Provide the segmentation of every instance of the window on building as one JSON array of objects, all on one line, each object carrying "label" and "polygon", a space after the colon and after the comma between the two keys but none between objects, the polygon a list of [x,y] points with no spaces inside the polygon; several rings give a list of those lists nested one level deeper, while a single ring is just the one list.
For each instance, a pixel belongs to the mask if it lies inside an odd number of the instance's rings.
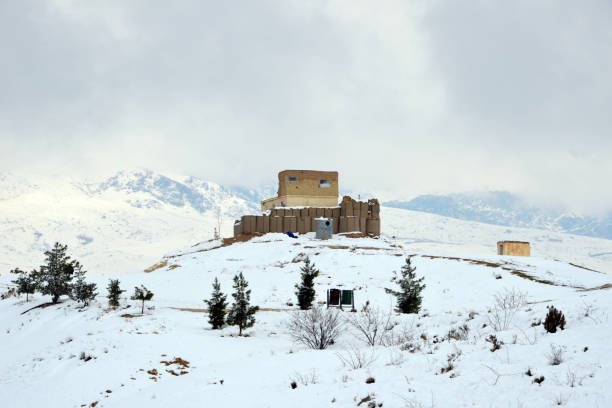
[{"label": "window on building", "polygon": [[298,181],[297,176],[288,176],[288,181],[291,182],[296,182]]},{"label": "window on building", "polygon": [[331,183],[330,181],[325,179],[321,179],[319,185],[320,188],[329,188],[331,187]]}]

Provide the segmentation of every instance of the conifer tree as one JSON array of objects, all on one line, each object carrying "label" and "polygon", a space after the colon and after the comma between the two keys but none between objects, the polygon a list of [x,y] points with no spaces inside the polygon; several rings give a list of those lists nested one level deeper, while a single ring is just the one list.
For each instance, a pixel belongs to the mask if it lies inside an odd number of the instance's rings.
[{"label": "conifer tree", "polygon": [[72,290],[71,282],[73,278],[73,271],[81,265],[75,260],[71,260],[66,254],[67,250],[67,245],[62,245],[56,242],[53,248],[49,251],[45,251],[46,260],[46,264],[41,266],[39,271],[36,272],[36,277],[38,284],[39,291],[44,295],[52,295],[52,303],[57,303],[62,295],[70,295]]},{"label": "conifer tree", "polygon": [[241,336],[243,329],[248,328],[253,326],[255,322],[255,312],[260,308],[257,306],[250,306],[250,296],[251,290],[247,290],[248,284],[241,271],[240,274],[233,277],[234,282],[233,287],[235,291],[232,295],[234,302],[228,314],[227,321],[228,325],[235,325],[239,327],[239,336]]},{"label": "conifer tree", "polygon": [[142,303],[141,310],[141,314],[144,314],[144,302],[147,301],[151,300],[153,296],[153,293],[147,289],[144,285],[141,285],[141,288],[137,287],[134,288],[134,293],[131,297],[132,300],[140,300]]},{"label": "conifer tree", "polygon": [[20,294],[26,293],[26,303],[29,299],[28,295],[35,293],[37,287],[37,283],[35,278],[36,274],[36,271],[34,271],[27,273],[23,271],[18,268],[10,271],[10,272],[18,275],[17,279],[12,281],[11,282],[17,285],[17,293]]},{"label": "conifer tree", "polygon": [[204,300],[204,302],[208,304],[209,311],[208,314],[208,321],[212,326],[213,329],[221,329],[225,323],[225,309],[227,306],[226,298],[227,296],[221,292],[220,283],[216,277],[213,283],[213,291],[210,300]]},{"label": "conifer tree", "polygon": [[310,308],[315,298],[314,279],[319,275],[320,271],[315,268],[315,264],[310,261],[308,256],[304,261],[304,265],[301,269],[301,283],[294,286],[298,289],[295,293],[297,297],[300,309],[305,310]]},{"label": "conifer tree", "polygon": [[126,291],[120,289],[120,283],[118,279],[114,280],[110,279],[107,287],[108,293],[107,297],[109,306],[113,308],[117,308],[119,306],[119,302],[121,294]]},{"label": "conifer tree", "polygon": [[97,295],[96,289],[97,285],[94,283],[87,283],[85,280],[85,273],[87,272],[82,269],[81,265],[77,265],[74,274],[76,278],[75,282],[72,286],[72,290],[70,294],[70,298],[78,302],[82,302],[84,306],[88,306],[89,302],[94,299]]},{"label": "conifer tree", "polygon": [[400,313],[419,313],[422,300],[421,292],[427,286],[422,283],[424,277],[417,279],[415,273],[416,267],[411,267],[411,258],[407,256],[405,265],[402,266],[401,271],[402,278],[397,281],[400,287],[400,292],[385,288],[385,291],[393,295],[397,298],[397,304],[396,311]]}]

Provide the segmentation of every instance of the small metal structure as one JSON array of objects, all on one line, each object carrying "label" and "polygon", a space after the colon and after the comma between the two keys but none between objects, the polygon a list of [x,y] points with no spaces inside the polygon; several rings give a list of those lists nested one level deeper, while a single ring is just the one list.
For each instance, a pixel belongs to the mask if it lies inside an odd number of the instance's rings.
[{"label": "small metal structure", "polygon": [[343,307],[350,306],[352,311],[354,308],[354,295],[353,290],[343,290],[334,288],[327,290],[327,307],[338,307],[343,310]]},{"label": "small metal structure", "polygon": [[332,237],[333,227],[333,219],[325,218],[315,218],[316,228],[316,239],[329,239]]}]

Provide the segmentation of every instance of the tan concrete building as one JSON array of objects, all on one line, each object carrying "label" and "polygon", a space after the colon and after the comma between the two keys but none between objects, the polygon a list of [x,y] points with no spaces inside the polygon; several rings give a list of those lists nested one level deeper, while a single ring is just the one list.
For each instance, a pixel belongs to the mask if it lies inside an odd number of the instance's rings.
[{"label": "tan concrete building", "polygon": [[524,256],[530,256],[530,242],[514,241],[498,241],[497,244],[497,249],[498,255]]},{"label": "tan concrete building", "polygon": [[277,197],[264,200],[261,204],[262,211],[265,212],[274,208],[283,207],[333,207],[338,206],[339,197],[338,178],[338,172],[332,171],[292,170],[285,170],[278,173],[279,183]]}]

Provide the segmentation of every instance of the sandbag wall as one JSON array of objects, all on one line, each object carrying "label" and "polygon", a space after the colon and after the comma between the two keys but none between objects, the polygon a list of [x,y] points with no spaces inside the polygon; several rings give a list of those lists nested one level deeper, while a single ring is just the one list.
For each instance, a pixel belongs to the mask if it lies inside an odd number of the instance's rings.
[{"label": "sandbag wall", "polygon": [[240,220],[234,223],[234,238],[242,234],[265,233],[271,232],[284,233],[290,231],[301,234],[316,231],[315,219],[321,217],[333,219],[333,233],[359,232],[376,236],[380,236],[380,206],[377,199],[372,199],[365,202],[356,201],[345,195],[339,207],[273,208],[268,214],[259,216],[249,215],[242,216]]}]

